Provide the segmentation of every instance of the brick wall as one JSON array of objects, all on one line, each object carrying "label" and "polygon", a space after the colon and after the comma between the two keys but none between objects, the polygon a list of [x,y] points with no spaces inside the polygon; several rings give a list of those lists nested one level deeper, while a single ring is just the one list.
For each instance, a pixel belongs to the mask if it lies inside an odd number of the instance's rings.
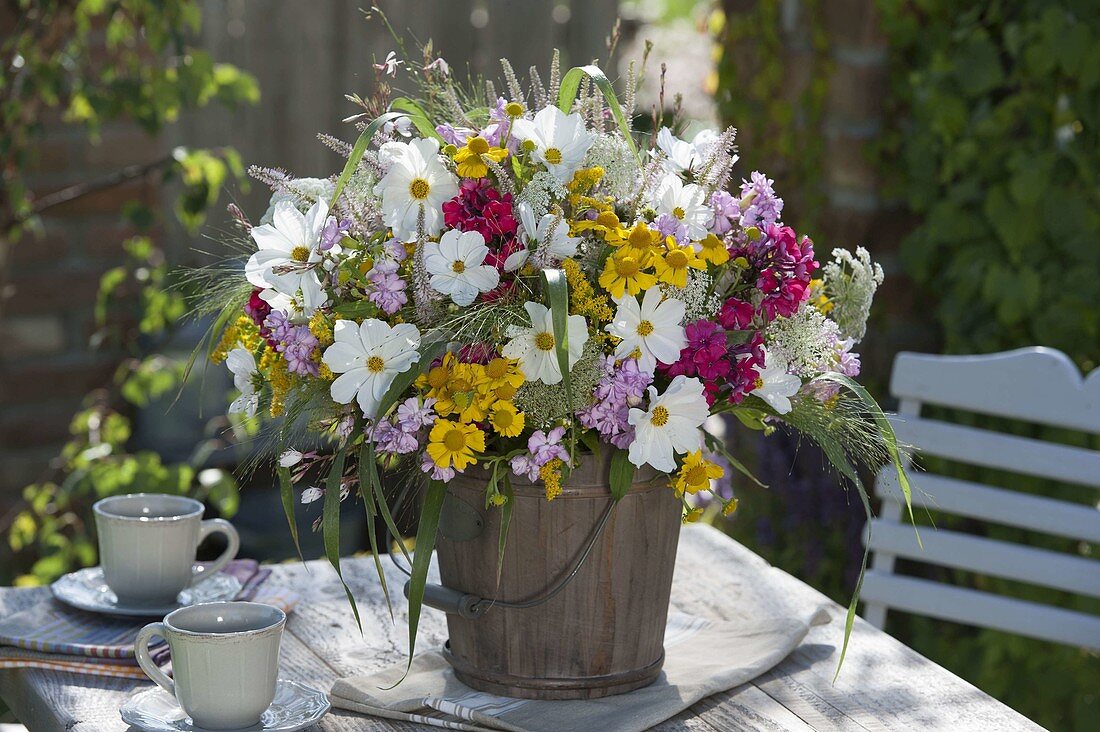
[{"label": "brick wall", "polygon": [[[42,219],[42,230],[10,244],[7,284],[0,325],[0,443],[0,507],[9,501],[18,488],[41,477],[67,436],[69,421],[89,391],[109,382],[117,361],[115,354],[93,351],[88,344],[94,329],[94,307],[100,274],[121,260],[121,242],[135,232],[122,222],[120,211],[128,200],[154,204],[161,193],[155,179],[139,180],[82,197],[49,209]],[[74,184],[96,180],[127,165],[147,162],[164,154],[164,146],[127,122],[112,123],[104,128],[98,145],[92,143],[82,129],[48,118],[26,181],[39,196]]]}]

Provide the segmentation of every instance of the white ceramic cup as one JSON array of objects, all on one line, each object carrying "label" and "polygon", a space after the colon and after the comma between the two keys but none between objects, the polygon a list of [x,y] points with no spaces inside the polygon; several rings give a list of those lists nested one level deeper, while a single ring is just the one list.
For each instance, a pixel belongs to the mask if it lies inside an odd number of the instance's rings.
[{"label": "white ceramic cup", "polygon": [[[175,696],[182,709],[198,727],[215,730],[238,729],[256,725],[274,698],[278,673],[280,642],[286,619],[285,612],[275,607],[253,602],[220,602],[193,605],[178,609],[167,615],[163,621],[147,625],[138,633],[135,644],[137,661],[144,672],[157,684]],[[170,649],[174,680],[169,678],[150,657],[149,644],[154,636],[166,637]]]},{"label": "white ceramic cup", "polygon": [[[181,496],[142,493],[110,497],[97,501],[93,507],[97,530],[101,564],[106,582],[122,604],[172,604],[179,592],[197,580],[217,572],[236,556],[239,546],[239,535],[229,522],[219,519],[203,521],[203,503]],[[211,533],[222,533],[228,538],[228,547],[218,559],[201,569],[195,566],[196,548]]]}]

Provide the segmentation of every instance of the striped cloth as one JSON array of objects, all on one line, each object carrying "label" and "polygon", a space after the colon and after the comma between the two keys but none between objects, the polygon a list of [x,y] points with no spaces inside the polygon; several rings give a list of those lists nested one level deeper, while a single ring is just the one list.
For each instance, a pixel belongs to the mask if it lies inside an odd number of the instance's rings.
[{"label": "striped cloth", "polygon": [[[0,668],[36,668],[76,672],[89,675],[144,679],[145,675],[137,665],[134,644],[137,633],[147,622],[140,619],[114,617],[75,610],[51,598],[0,620]],[[237,577],[243,587],[236,599],[260,602],[276,606],[289,613],[298,601],[298,595],[288,588],[264,585],[271,571],[260,567],[256,560],[235,560],[227,565],[224,571]],[[170,671],[167,645],[162,641],[153,651],[152,656],[157,663]]]}]

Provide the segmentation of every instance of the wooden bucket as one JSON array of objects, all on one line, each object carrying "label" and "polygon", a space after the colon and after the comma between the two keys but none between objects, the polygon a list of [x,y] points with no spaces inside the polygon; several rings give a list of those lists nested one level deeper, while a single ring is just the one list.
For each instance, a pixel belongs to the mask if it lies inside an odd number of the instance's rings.
[{"label": "wooden bucket", "polygon": [[[448,613],[449,640],[444,652],[460,680],[472,688],[500,695],[538,699],[590,699],[621,693],[648,685],[659,675],[664,659],[663,645],[682,510],[664,475],[647,468],[636,471],[634,485],[614,509],[575,577],[557,594],[544,603],[523,609],[493,606],[476,619]],[[474,470],[449,482],[437,546],[442,585],[464,594],[517,603],[543,596],[570,572],[591,539],[610,500],[608,460],[586,456],[563,485],[562,495],[547,503],[543,486],[513,476],[514,506],[498,586],[497,575],[501,509],[484,507],[487,476]],[[481,525],[471,532],[469,518],[476,515]]]}]

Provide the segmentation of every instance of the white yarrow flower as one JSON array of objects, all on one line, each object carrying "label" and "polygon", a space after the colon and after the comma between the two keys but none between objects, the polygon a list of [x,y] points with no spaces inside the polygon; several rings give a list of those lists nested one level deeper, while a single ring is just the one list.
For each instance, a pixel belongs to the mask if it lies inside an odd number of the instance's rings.
[{"label": "white yarrow flower", "polygon": [[[509,334],[512,338],[502,351],[504,357],[519,360],[521,369],[527,381],[541,381],[548,385],[554,385],[563,380],[557,357],[551,309],[529,300],[525,307],[531,319],[532,328],[512,328]],[[573,315],[567,317],[568,365],[570,370],[581,357],[584,346],[588,339],[587,325],[583,316]]]},{"label": "white yarrow flower", "polygon": [[667,174],[659,183],[652,202],[658,214],[669,214],[680,220],[686,227],[690,238],[694,241],[703,239],[707,236],[709,224],[713,221],[713,211],[705,204],[706,196],[705,191],[697,184],[685,184],[676,174]]},{"label": "white yarrow flower", "polygon": [[243,413],[249,417],[254,417],[257,413],[259,401],[259,395],[256,389],[255,378],[258,374],[256,362],[252,353],[243,347],[237,347],[228,352],[226,359],[226,365],[233,376],[234,386],[241,393],[231,404],[228,410],[229,414]]},{"label": "white yarrow flower", "polygon": [[483,264],[489,251],[481,234],[475,231],[463,232],[448,229],[443,235],[437,246],[429,244],[425,246],[424,265],[430,276],[430,286],[437,291],[450,296],[454,303],[464,307],[470,305],[479,294],[494,289],[499,283],[499,272],[491,265]]},{"label": "white yarrow flower", "polygon": [[374,419],[381,400],[397,374],[406,371],[419,360],[420,333],[413,324],[404,323],[392,327],[379,319],[367,319],[361,324],[346,320],[337,320],[334,327],[334,343],[324,351],[323,362],[335,373],[341,374],[330,386],[331,397],[338,403],[347,404],[356,399],[365,416]]},{"label": "white yarrow flower", "polygon": [[676,469],[675,454],[691,453],[701,449],[703,441],[701,426],[709,416],[709,408],[704,393],[703,385],[697,378],[680,375],[674,378],[664,394],[658,396],[655,387],[649,386],[649,409],[630,408],[628,420],[635,429],[635,438],[629,448],[628,457],[631,463],[638,467],[647,464],[662,472],[671,473]]},{"label": "white yarrow flower", "polygon": [[759,373],[757,382],[759,385],[750,393],[760,398],[770,405],[779,414],[789,413],[792,409],[790,398],[798,392],[802,385],[802,381],[798,376],[788,373],[788,365],[786,361],[772,351],[765,349],[765,360],[763,370]]},{"label": "white yarrow flower", "polygon": [[389,165],[388,171],[374,188],[374,193],[382,197],[383,222],[392,229],[394,237],[403,242],[415,241],[418,236],[418,221],[423,216],[424,237],[435,237],[444,226],[442,204],[457,195],[458,187],[457,178],[441,163],[438,140],[430,139],[414,139],[409,142],[387,142],[379,150],[379,160],[384,165]]},{"label": "white yarrow flower", "polygon": [[549,265],[575,255],[581,239],[568,234],[569,227],[562,217],[547,213],[536,222],[534,211],[528,203],[520,203],[517,207],[523,231],[518,238],[523,247],[510,255],[505,262],[504,269],[509,272],[518,270],[526,263],[533,250],[537,259],[541,265]]},{"label": "white yarrow flower", "polygon": [[607,332],[622,339],[615,350],[615,357],[620,360],[630,357],[636,350],[639,369],[650,374],[654,373],[657,362],[671,364],[678,360],[681,351],[687,343],[684,329],[681,324],[685,314],[685,303],[673,298],[662,299],[660,288],[652,287],[647,290],[641,303],[634,297],[628,295],[622,298],[613,321],[604,327]]},{"label": "white yarrow flower", "polygon": [[531,141],[536,149],[531,153],[533,159],[545,165],[548,171],[561,183],[568,183],[582,163],[587,152],[594,140],[594,134],[587,130],[580,114],[566,114],[555,106],[551,105],[540,110],[532,120],[517,119],[513,122],[512,133],[521,141]]}]

